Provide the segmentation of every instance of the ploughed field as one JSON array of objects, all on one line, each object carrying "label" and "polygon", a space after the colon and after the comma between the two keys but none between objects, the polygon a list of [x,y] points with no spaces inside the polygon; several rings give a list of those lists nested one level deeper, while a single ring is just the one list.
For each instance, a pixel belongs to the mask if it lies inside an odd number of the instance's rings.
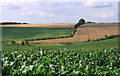
[{"label": "ploughed field", "polygon": [[33,41],[36,42],[81,42],[89,40],[87,39],[94,40],[104,37],[106,35],[117,35],[118,33],[118,24],[116,23],[97,23],[95,24],[85,24],[80,26],[77,30],[74,36],[74,37],[69,38],[55,39],[47,40],[43,40]]}]

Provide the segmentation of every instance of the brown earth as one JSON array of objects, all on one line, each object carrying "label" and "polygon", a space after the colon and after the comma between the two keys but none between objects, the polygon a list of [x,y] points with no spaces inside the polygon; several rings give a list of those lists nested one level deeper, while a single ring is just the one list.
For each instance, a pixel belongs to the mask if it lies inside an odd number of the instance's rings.
[{"label": "brown earth", "polygon": [[87,41],[88,39],[92,40],[96,40],[95,39],[104,37],[106,35],[117,35],[118,33],[118,24],[116,23],[101,23],[97,24],[85,24],[80,26],[80,28],[78,28],[74,36],[74,37],[67,38],[55,39],[46,40],[42,40],[32,41],[35,42],[48,42],[52,43],[57,42],[78,42]]}]

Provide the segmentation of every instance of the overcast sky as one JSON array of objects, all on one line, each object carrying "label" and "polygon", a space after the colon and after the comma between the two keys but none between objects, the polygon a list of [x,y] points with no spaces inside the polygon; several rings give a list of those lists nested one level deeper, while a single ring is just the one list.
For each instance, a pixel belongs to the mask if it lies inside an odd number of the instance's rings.
[{"label": "overcast sky", "polygon": [[86,2],[28,2],[22,2],[16,3],[18,2],[6,3],[2,4],[1,7],[2,8],[0,16],[2,16],[2,18],[1,22],[10,21],[22,22],[35,23],[77,23],[80,18],[84,18],[86,21],[101,22],[117,22],[118,20],[118,2],[94,2],[88,1]]}]

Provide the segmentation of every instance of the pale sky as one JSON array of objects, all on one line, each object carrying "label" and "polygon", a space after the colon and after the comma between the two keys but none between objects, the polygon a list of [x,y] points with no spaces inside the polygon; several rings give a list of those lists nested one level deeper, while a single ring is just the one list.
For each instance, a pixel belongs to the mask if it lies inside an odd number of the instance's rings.
[{"label": "pale sky", "polygon": [[20,22],[37,23],[77,23],[80,18],[84,18],[86,21],[101,22],[117,22],[118,20],[118,2],[92,2],[89,0],[86,2],[6,2],[1,4],[1,12],[0,16],[2,16],[1,18],[1,22],[12,21]]}]

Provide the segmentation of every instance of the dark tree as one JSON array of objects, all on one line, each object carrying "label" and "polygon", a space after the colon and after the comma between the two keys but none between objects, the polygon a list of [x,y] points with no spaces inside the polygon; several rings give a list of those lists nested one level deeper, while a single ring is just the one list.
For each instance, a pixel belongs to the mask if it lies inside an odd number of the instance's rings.
[{"label": "dark tree", "polygon": [[27,23],[22,23],[25,24],[29,24]]},{"label": "dark tree", "polygon": [[83,18],[81,19],[80,19],[78,23],[73,27],[76,29],[80,26],[80,25],[85,24],[85,20]]},{"label": "dark tree", "polygon": [[25,41],[26,45],[30,45],[29,44],[28,40]]},{"label": "dark tree", "polygon": [[15,44],[17,42],[13,41],[12,40],[11,44]]},{"label": "dark tree", "polygon": [[85,24],[85,20],[83,18],[79,20],[80,25],[81,24]]},{"label": "dark tree", "polygon": [[25,44],[23,40],[21,43],[21,45],[24,45]]}]

